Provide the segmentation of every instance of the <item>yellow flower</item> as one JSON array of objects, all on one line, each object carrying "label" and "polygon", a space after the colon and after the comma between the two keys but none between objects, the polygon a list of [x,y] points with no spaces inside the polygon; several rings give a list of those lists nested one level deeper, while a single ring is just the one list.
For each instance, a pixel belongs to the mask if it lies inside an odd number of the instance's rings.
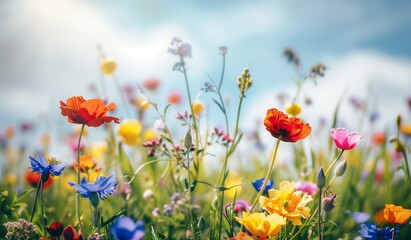
[{"label": "yellow flower", "polygon": [[156,133],[153,129],[149,128],[150,129],[146,129],[143,133],[143,138],[144,142],[149,141],[155,138],[157,138],[157,134]]},{"label": "yellow flower", "polygon": [[302,225],[301,217],[306,218],[310,216],[310,208],[305,206],[308,202],[312,201],[312,197],[309,195],[300,191],[295,191],[295,182],[284,181],[280,183],[279,190],[273,189],[268,190],[269,198],[262,196],[259,198],[259,202],[262,208],[271,213],[276,213],[286,218],[291,221],[293,225]]},{"label": "yellow flower", "polygon": [[295,103],[290,103],[292,104],[287,105],[285,109],[287,114],[294,116],[296,116],[301,113],[301,106]]},{"label": "yellow flower", "polygon": [[104,159],[103,158],[103,156],[107,153],[108,149],[107,143],[104,141],[96,143],[91,146],[91,153],[92,157],[98,160]]},{"label": "yellow flower", "polygon": [[409,124],[403,124],[400,126],[400,130],[403,134],[407,136],[411,136],[411,123],[407,123]]},{"label": "yellow flower", "polygon": [[113,59],[105,58],[106,59],[102,59],[100,65],[102,73],[106,75],[112,75],[114,74],[117,67],[117,63]]},{"label": "yellow flower", "polygon": [[143,127],[141,123],[136,120],[135,120],[129,119],[131,120],[126,120],[121,123],[118,129],[117,133],[120,138],[121,142],[127,145],[135,145],[139,144],[141,139],[140,135]]},{"label": "yellow flower", "polygon": [[142,96],[141,96],[137,98],[134,102],[138,109],[142,110],[140,111],[144,111],[146,110],[150,107],[150,103],[146,97]]},{"label": "yellow flower", "polygon": [[396,206],[392,204],[387,204],[385,205],[384,214],[384,218],[389,222],[396,224],[405,224],[411,216],[411,209],[405,209],[401,206]]},{"label": "yellow flower", "polygon": [[282,225],[286,224],[286,219],[276,213],[270,214],[266,216],[265,213],[253,213],[251,214],[247,212],[243,211],[242,215],[243,219],[235,217],[237,221],[245,227],[251,233],[256,236],[262,237],[273,236],[277,234],[281,229]]},{"label": "yellow flower", "polygon": [[9,185],[14,186],[17,182],[17,178],[16,174],[15,174],[11,172],[10,172],[6,174],[4,178],[4,181],[6,185]]},{"label": "yellow flower", "polygon": [[192,105],[193,110],[194,114],[198,117],[200,116],[204,109],[204,105],[200,100],[196,100]]}]

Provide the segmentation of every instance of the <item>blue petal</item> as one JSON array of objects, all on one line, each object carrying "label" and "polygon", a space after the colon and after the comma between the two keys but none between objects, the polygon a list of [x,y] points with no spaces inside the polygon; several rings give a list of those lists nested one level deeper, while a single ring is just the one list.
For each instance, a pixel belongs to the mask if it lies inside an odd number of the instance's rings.
[{"label": "blue petal", "polygon": [[66,165],[66,163],[62,163],[58,164],[55,164],[51,165],[51,169],[50,172],[52,176],[57,176],[61,175]]},{"label": "blue petal", "polygon": [[[252,182],[253,187],[255,188],[258,193],[260,191],[263,184],[265,178],[261,178],[259,179],[258,179]],[[263,193],[267,193],[269,189],[271,189],[273,187],[274,183],[274,181],[270,179],[267,182],[267,183],[263,192]]]}]

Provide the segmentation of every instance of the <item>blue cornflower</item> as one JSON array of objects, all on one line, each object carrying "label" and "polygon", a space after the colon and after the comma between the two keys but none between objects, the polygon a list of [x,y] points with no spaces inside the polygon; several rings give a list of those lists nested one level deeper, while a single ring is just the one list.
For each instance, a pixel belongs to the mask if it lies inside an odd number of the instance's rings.
[{"label": "blue cornflower", "polygon": [[[392,239],[392,231],[393,230],[388,227],[381,228],[377,228],[376,224],[371,222],[367,225],[365,224],[361,224],[361,229],[359,232],[360,236],[366,239],[375,240],[383,239],[387,240]],[[395,228],[395,235],[399,234],[399,228]]]},{"label": "blue cornflower", "polygon": [[40,154],[38,154],[36,159],[30,156],[29,157],[32,171],[42,175],[41,176],[42,180],[44,183],[49,177],[49,175],[56,176],[60,176],[62,173],[64,169],[66,164],[65,163],[61,163],[53,158],[49,159],[51,160],[47,160]]},{"label": "blue cornflower", "polygon": [[81,196],[85,198],[89,198],[91,202],[95,207],[98,205],[99,199],[105,200],[110,194],[114,194],[114,190],[116,189],[117,183],[115,180],[115,176],[113,172],[110,176],[106,177],[100,175],[97,179],[95,183],[88,183],[84,177],[81,181],[80,185],[74,183],[70,181],[68,181],[69,185],[76,189],[76,192],[80,194]]},{"label": "blue cornflower", "polygon": [[124,216],[123,217],[117,218],[114,222],[110,229],[110,232],[116,240],[138,240],[142,239],[145,234],[143,222],[139,221],[138,222],[134,222],[130,217]]},{"label": "blue cornflower", "polygon": [[[259,179],[258,179],[252,182],[253,187],[255,188],[258,193],[260,191],[263,184],[265,178],[261,178]],[[267,193],[269,189],[272,189],[274,184],[274,181],[270,179],[267,182],[267,183],[263,192],[263,194]]]}]

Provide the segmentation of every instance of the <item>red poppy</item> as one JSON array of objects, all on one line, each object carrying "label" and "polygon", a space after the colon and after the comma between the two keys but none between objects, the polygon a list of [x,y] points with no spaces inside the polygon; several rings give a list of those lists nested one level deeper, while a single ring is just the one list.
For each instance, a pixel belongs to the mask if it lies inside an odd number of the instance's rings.
[{"label": "red poppy", "polygon": [[110,103],[107,107],[102,100],[96,99],[85,100],[83,97],[79,96],[80,97],[72,97],[67,99],[67,103],[60,101],[61,114],[68,117],[68,121],[71,123],[80,124],[84,124],[90,127],[97,127],[101,125],[106,122],[114,121],[116,123],[120,123],[119,119],[111,116],[106,116],[107,112],[115,110],[115,103]]},{"label": "red poppy", "polygon": [[176,92],[171,92],[168,96],[168,102],[171,104],[176,104],[176,105],[180,103],[181,101],[181,97],[180,93]]},{"label": "red poppy", "polygon": [[[25,175],[25,179],[27,183],[31,186],[35,188],[39,182],[40,178],[41,178],[41,174],[39,174],[36,172],[32,172],[31,170],[27,170]],[[48,180],[43,183],[43,189],[47,189],[48,188],[52,185],[54,181],[52,177],[49,177]]]},{"label": "red poppy", "polygon": [[266,117],[264,121],[264,124],[273,137],[277,138],[281,137],[281,141],[288,142],[295,142],[303,139],[307,137],[311,132],[311,128],[308,123],[304,124],[300,118],[296,117],[289,117],[284,113],[274,108],[267,110]]},{"label": "red poppy", "polygon": [[63,234],[63,239],[66,240],[83,240],[82,234],[80,230],[78,233],[77,233],[75,229],[70,225],[69,225],[64,229]]}]

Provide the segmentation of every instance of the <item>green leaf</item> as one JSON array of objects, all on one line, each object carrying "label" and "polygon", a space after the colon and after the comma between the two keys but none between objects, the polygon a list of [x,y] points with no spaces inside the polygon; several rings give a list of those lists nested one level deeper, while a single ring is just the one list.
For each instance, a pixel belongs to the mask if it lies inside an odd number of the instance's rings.
[{"label": "green leaf", "polygon": [[224,114],[226,113],[225,109],[224,108],[218,101],[213,98],[212,101],[213,99],[214,103],[218,104],[217,105]]}]

